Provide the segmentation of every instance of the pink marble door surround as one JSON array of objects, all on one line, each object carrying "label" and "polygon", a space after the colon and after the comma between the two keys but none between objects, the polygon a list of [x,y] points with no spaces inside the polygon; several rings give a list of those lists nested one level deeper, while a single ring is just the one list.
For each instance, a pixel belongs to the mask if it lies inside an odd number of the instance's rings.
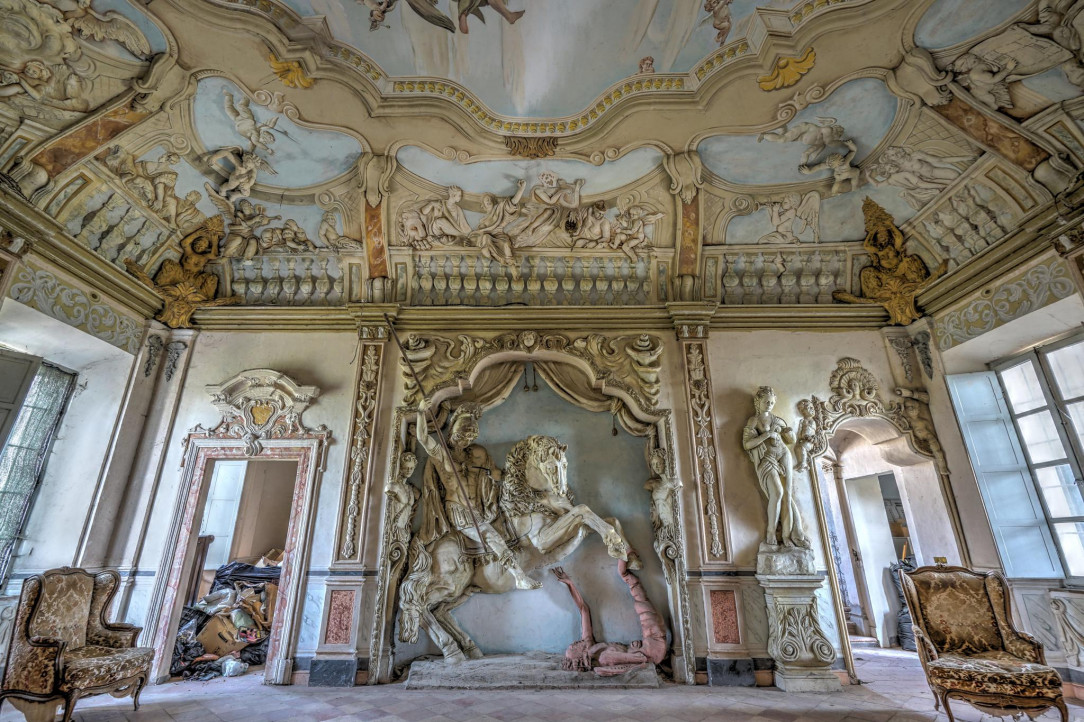
[{"label": "pink marble door surround", "polygon": [[171,540],[174,549],[171,562],[165,572],[168,576],[153,638],[155,651],[152,678],[160,682],[167,673],[182,606],[178,591],[194,561],[195,520],[202,511],[208,486],[210,465],[215,461],[246,459],[297,461],[297,470],[279,587],[279,593],[268,646],[265,684],[289,684],[292,668],[292,647],[297,637],[303,584],[307,571],[313,517],[315,513],[315,496],[323,453],[329,433],[322,432],[290,438],[264,439],[258,456],[248,456],[241,440],[214,438],[205,432],[189,434],[182,484],[184,495],[183,508]]}]

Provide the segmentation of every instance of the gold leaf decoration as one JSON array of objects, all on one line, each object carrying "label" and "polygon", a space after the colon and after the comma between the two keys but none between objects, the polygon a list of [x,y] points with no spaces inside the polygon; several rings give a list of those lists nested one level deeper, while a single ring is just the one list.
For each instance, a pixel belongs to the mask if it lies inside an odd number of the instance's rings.
[{"label": "gold leaf decoration", "polygon": [[281,61],[273,52],[268,55],[269,62],[273,71],[287,87],[296,88],[310,88],[314,84],[315,80],[306,74],[299,61]]},{"label": "gold leaf decoration", "polygon": [[765,91],[771,91],[789,87],[794,85],[807,73],[814,67],[816,56],[814,49],[810,46],[801,57],[781,57],[777,59],[774,70],[770,74],[757,78],[758,86]]},{"label": "gold leaf decoration", "polygon": [[505,143],[510,155],[533,159],[555,156],[557,146],[557,137],[523,137],[505,136]]}]

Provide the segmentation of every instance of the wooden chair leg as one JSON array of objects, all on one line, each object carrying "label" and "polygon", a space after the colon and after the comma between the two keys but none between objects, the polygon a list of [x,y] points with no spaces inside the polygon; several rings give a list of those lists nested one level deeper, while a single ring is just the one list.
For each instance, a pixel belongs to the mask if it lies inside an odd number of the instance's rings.
[{"label": "wooden chair leg", "polygon": [[139,711],[139,697],[146,684],[147,676],[146,675],[139,677],[133,696],[134,711]]},{"label": "wooden chair leg", "polygon": [[1056,702],[1056,706],[1060,713],[1061,718],[1061,722],[1068,722],[1069,720],[1067,706],[1063,698],[1059,697]]},{"label": "wooden chair leg", "polygon": [[953,714],[951,711],[949,703],[948,690],[941,694],[941,702],[944,708],[944,712],[948,718],[949,722],[956,722]]},{"label": "wooden chair leg", "polygon": [[78,694],[74,692],[65,696],[64,705],[64,712],[62,722],[71,722],[75,704],[78,698]]}]

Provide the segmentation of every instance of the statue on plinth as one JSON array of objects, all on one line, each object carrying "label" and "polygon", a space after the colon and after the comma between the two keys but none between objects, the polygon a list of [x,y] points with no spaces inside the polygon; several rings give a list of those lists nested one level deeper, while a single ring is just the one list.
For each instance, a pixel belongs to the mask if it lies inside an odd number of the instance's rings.
[{"label": "statue on plinth", "polygon": [[765,545],[772,547],[784,546],[807,549],[811,546],[805,533],[802,519],[793,495],[793,460],[789,446],[795,443],[794,431],[783,419],[770,413],[776,402],[776,395],[771,387],[761,386],[753,397],[755,414],[746,421],[743,433],[743,446],[754,465],[761,489],[767,500],[767,524]]}]

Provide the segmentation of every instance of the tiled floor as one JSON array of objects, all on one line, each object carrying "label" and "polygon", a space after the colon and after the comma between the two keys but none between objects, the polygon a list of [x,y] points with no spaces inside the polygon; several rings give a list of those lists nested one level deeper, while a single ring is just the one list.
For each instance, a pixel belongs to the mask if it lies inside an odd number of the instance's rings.
[{"label": "tiled floor", "polygon": [[[801,722],[945,720],[946,716],[933,713],[932,699],[915,656],[903,651],[866,649],[856,652],[857,671],[864,684],[831,694],[787,694],[773,688],[718,688],[669,685],[660,690],[547,692],[428,692],[405,690],[401,684],[343,689],[262,686],[259,674],[200,683],[177,683],[148,688],[140,712],[132,712],[130,701],[97,696],[80,702],[74,719],[89,722],[136,721],[140,722],[294,720],[420,721],[597,720],[604,722],[655,720],[676,721],[727,720],[755,722]],[[952,706],[960,722],[995,721],[961,702]],[[1084,706],[1070,706],[1072,721],[1084,722]],[[22,719],[6,704],[0,722]],[[1057,712],[1051,711],[1038,719],[1058,720]]]}]

